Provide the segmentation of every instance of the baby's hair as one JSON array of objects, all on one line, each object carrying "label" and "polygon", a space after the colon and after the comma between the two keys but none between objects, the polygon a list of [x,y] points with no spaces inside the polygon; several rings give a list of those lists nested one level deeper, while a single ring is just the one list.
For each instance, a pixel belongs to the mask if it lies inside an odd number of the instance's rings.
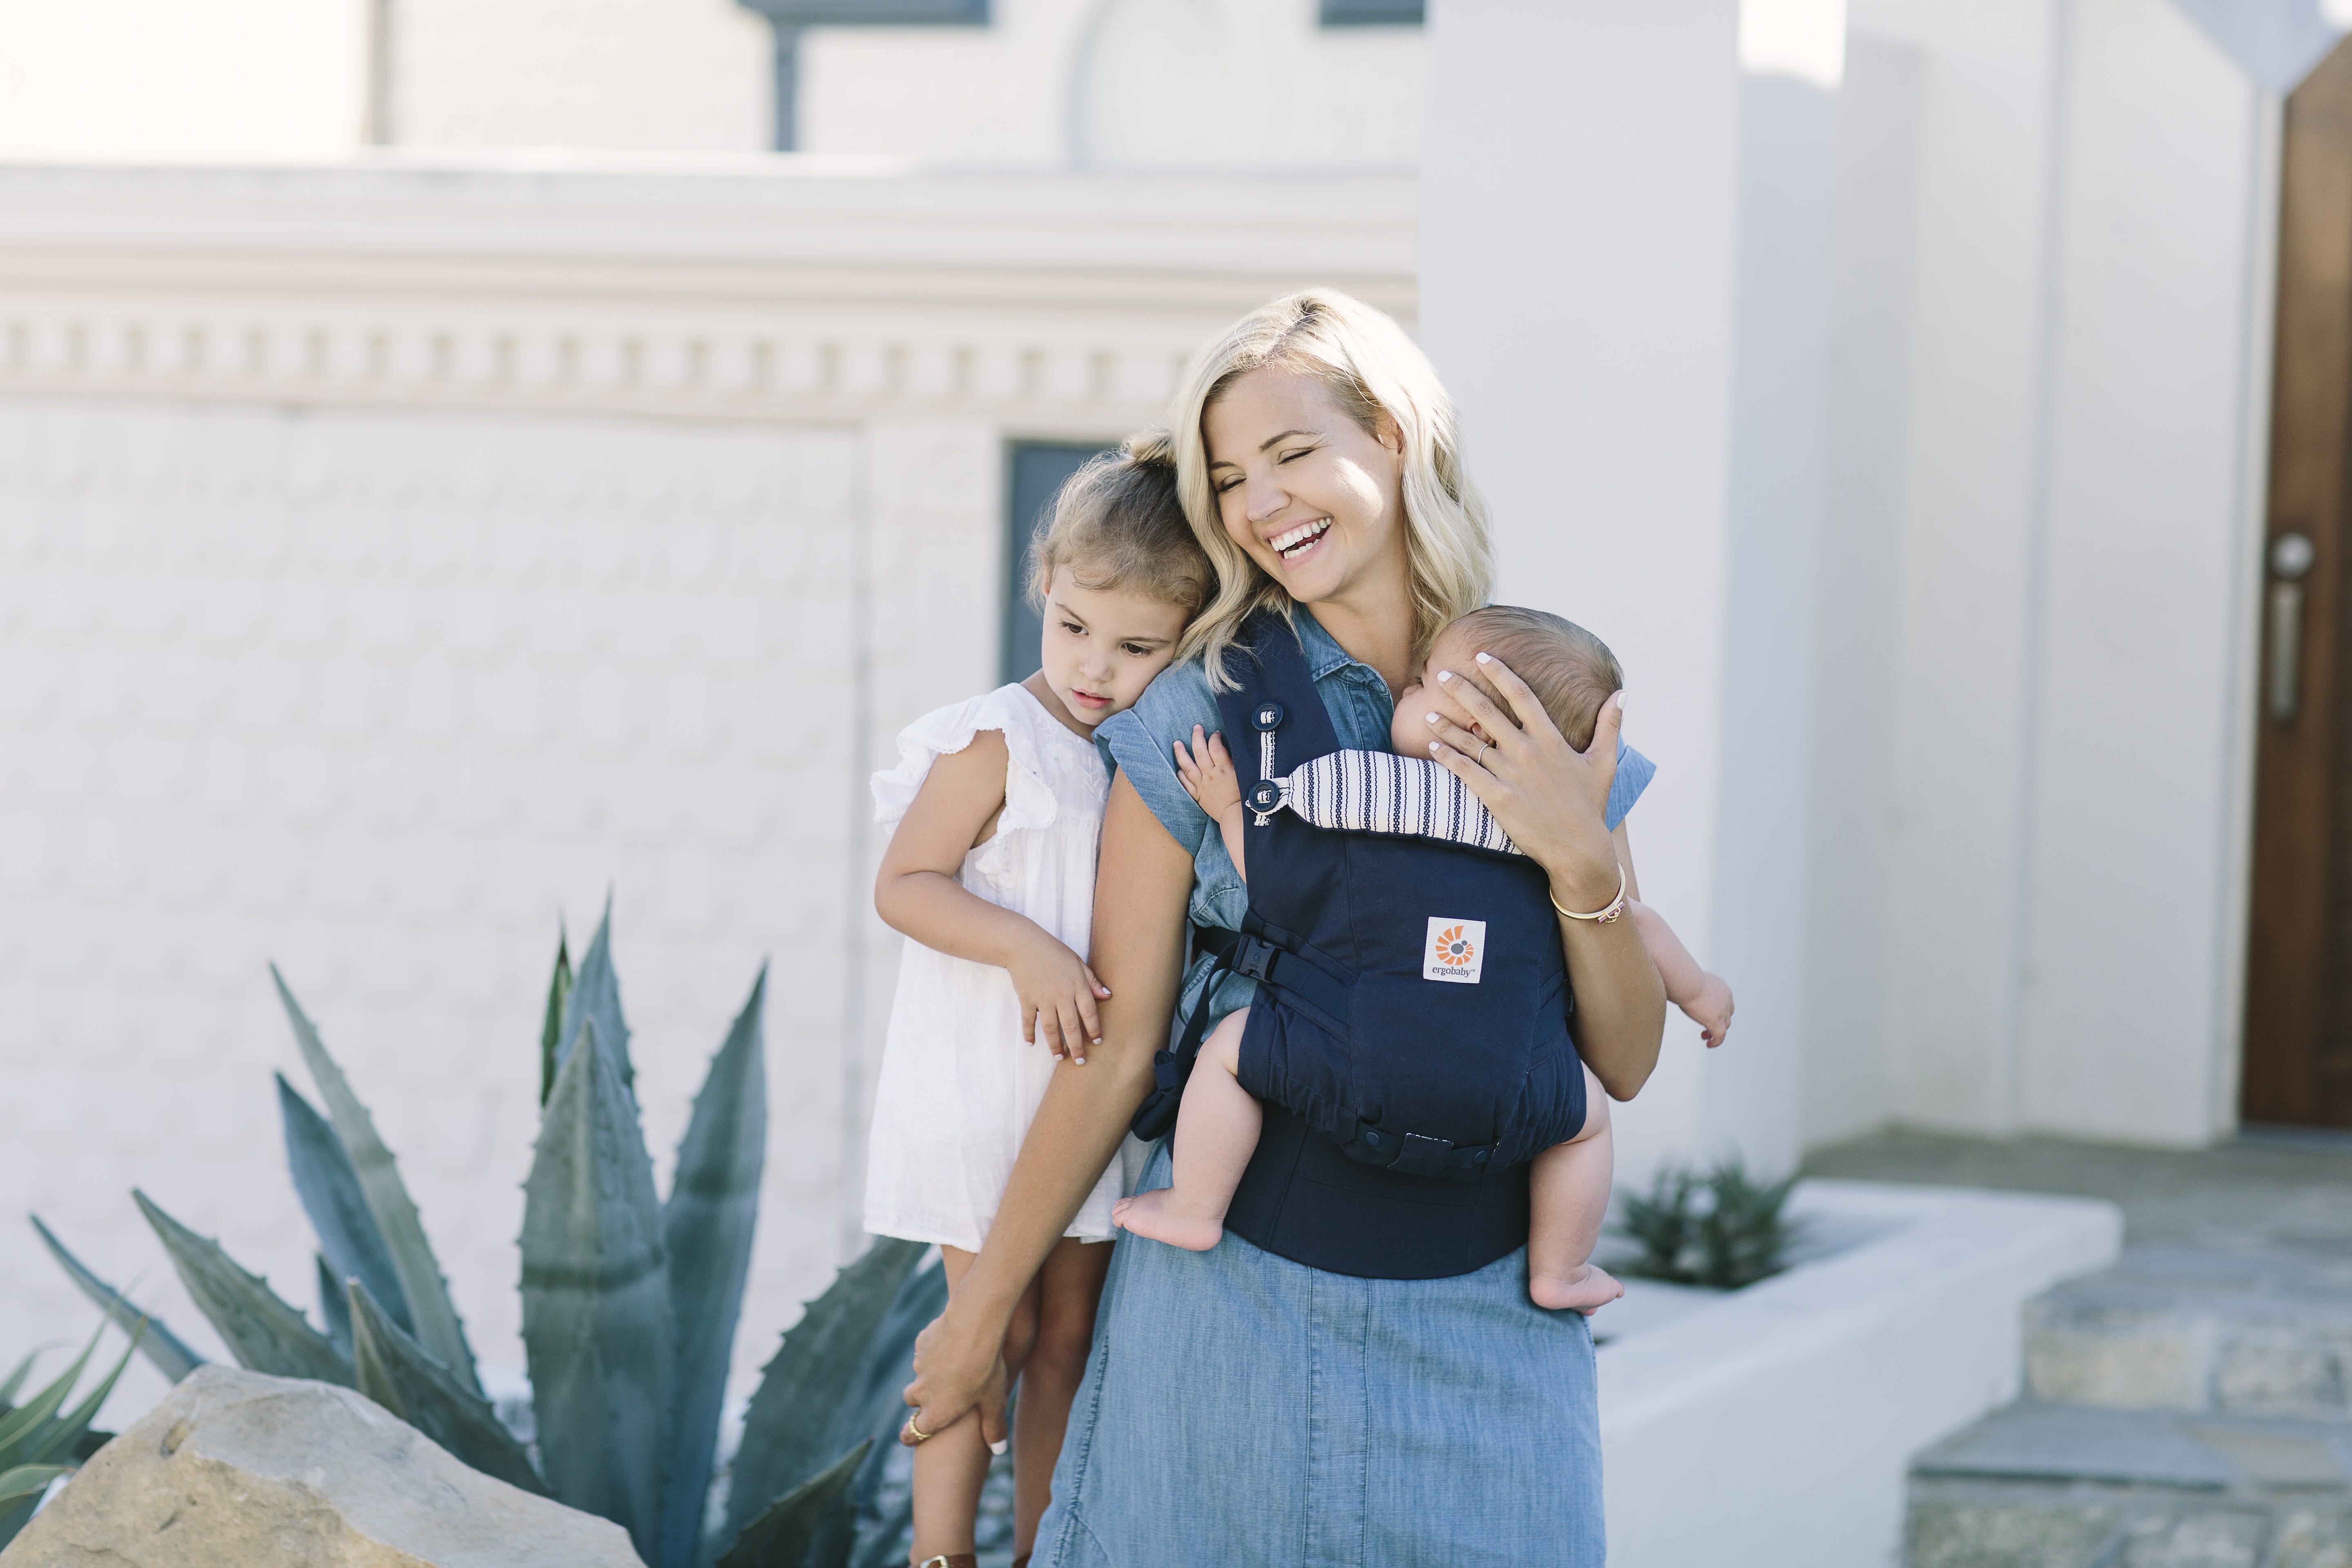
[{"label": "baby's hair", "polygon": [[1591,632],[1554,614],[1519,606],[1487,605],[1460,616],[1440,635],[1461,632],[1474,642],[1470,652],[1486,651],[1528,685],[1560,733],[1580,752],[1590,746],[1601,704],[1622,687],[1622,670],[1611,650]]},{"label": "baby's hair", "polygon": [[1154,428],[1130,437],[1117,450],[1092,458],[1066,482],[1056,499],[1051,521],[1033,538],[1028,555],[1030,601],[1042,609],[1056,569],[1068,565],[1081,586],[1094,591],[1126,591],[1183,609],[1189,621],[1213,590],[1213,571],[1184,515],[1178,491],[1172,447],[1167,433]]}]

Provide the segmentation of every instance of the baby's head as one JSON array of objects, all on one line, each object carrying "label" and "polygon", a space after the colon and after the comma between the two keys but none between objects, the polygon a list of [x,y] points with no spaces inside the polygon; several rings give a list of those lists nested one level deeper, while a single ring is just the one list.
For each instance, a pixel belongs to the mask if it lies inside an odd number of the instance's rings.
[{"label": "baby's head", "polygon": [[[1460,616],[1441,630],[1430,647],[1423,681],[1444,669],[1470,681],[1501,707],[1495,688],[1477,665],[1475,656],[1484,651],[1528,684],[1564,738],[1580,752],[1589,748],[1601,705],[1622,686],[1622,672],[1609,648],[1589,631],[1553,614],[1517,606],[1488,605]],[[1391,744],[1399,753],[1426,756],[1433,735],[1426,716],[1434,705],[1422,700],[1423,679],[1399,695],[1391,728]]]},{"label": "baby's head", "polygon": [[1042,674],[1069,718],[1089,728],[1134,704],[1152,678],[1169,664],[1185,628],[1213,590],[1213,572],[1182,512],[1169,442],[1163,433],[1150,432],[1087,462],[1061,489],[1050,524],[1034,537],[1029,554],[1029,595],[1043,615]]}]

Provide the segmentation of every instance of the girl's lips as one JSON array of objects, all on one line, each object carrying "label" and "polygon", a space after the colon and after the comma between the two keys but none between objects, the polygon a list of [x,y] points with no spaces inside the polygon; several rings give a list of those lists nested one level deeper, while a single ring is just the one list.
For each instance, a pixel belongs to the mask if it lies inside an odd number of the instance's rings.
[{"label": "girl's lips", "polygon": [[1084,706],[1090,708],[1108,707],[1112,700],[1108,697],[1100,696],[1074,689],[1071,695],[1076,701]]}]

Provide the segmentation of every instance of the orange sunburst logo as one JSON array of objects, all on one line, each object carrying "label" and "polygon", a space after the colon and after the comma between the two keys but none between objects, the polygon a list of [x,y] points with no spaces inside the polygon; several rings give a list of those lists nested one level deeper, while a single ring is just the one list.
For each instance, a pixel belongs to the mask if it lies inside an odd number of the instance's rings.
[{"label": "orange sunburst logo", "polygon": [[1458,924],[1448,928],[1440,933],[1434,944],[1434,955],[1440,963],[1454,965],[1466,965],[1475,953],[1475,946],[1465,933],[1465,926]]}]

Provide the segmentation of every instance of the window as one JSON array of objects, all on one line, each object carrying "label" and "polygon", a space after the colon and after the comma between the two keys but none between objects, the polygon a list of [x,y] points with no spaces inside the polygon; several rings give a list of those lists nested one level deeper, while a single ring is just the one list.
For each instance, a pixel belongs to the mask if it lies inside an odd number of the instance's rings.
[{"label": "window", "polygon": [[1424,22],[1425,0],[1320,0],[1320,23],[1326,26],[1381,25],[1420,26]]},{"label": "window", "polygon": [[1043,627],[1041,614],[1028,602],[1025,567],[1030,542],[1050,520],[1053,504],[1064,483],[1080,466],[1107,448],[1076,443],[1014,442],[1008,450],[1009,489],[1005,537],[1005,560],[1001,670],[1004,682],[1022,680],[1040,668],[1039,656]]},{"label": "window", "polygon": [[989,0],[738,0],[739,4],[768,19],[773,33],[774,121],[772,141],[773,151],[793,151],[798,146],[798,42],[801,30],[814,26],[986,26],[990,21]]}]

